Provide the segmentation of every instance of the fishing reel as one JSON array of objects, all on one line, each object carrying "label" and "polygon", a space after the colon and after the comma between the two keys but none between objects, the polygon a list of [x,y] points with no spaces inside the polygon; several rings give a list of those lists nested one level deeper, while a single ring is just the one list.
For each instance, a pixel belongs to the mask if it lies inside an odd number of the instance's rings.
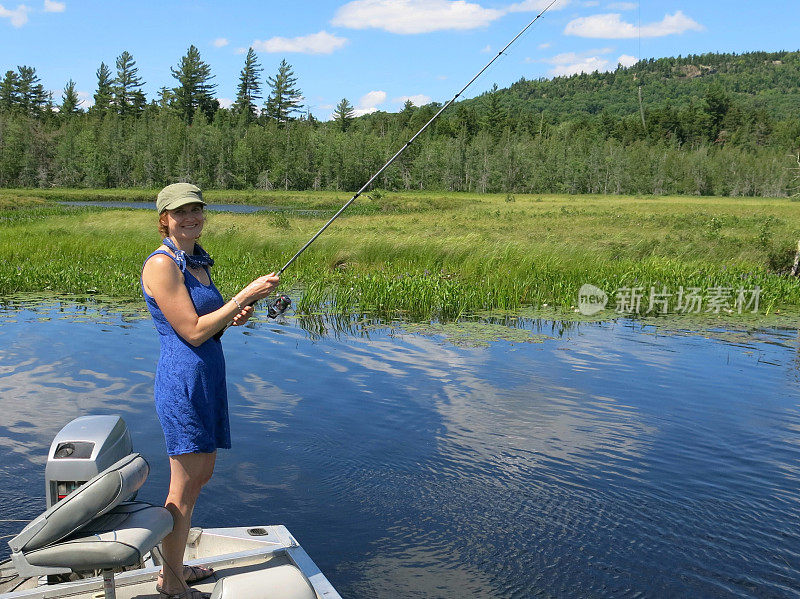
[{"label": "fishing reel", "polygon": [[292,304],[291,299],[285,295],[279,295],[267,304],[267,313],[268,317],[274,319],[283,314]]},{"label": "fishing reel", "polygon": [[[291,307],[292,303],[291,299],[285,295],[279,295],[267,303],[267,314],[269,318],[274,319],[284,314],[289,307]],[[230,325],[230,324],[214,335],[213,338],[219,341],[224,333]]]}]

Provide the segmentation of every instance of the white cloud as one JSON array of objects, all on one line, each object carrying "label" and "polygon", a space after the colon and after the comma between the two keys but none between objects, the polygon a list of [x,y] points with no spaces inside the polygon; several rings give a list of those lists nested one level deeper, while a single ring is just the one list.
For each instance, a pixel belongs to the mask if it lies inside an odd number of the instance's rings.
[{"label": "white cloud", "polygon": [[503,15],[505,11],[501,10],[483,8],[478,4],[461,0],[353,0],[339,8],[331,22],[334,25],[354,29],[379,29],[398,34],[414,34],[445,30],[467,30],[486,26]]},{"label": "white cloud", "polygon": [[[539,12],[545,9],[550,4],[552,0],[522,0],[524,1],[510,5],[506,10],[506,12]],[[563,0],[553,5],[550,10],[558,10],[563,8],[570,3],[570,0]]]},{"label": "white cloud", "polygon": [[540,43],[538,46],[539,49],[546,49],[552,46],[550,42],[546,42],[544,43]]},{"label": "white cloud", "polygon": [[625,11],[634,10],[638,8],[638,3],[632,2],[614,2],[609,4],[606,8],[610,10],[620,10]]},{"label": "white cloud", "polygon": [[487,45],[480,51],[483,53],[492,53],[492,50],[491,45]]},{"label": "white cloud", "polygon": [[526,59],[526,62],[545,62],[554,66],[548,73],[553,76],[569,76],[581,73],[587,73],[609,71],[615,69],[618,63],[626,68],[633,65],[639,61],[636,57],[624,54],[620,55],[614,63],[604,56],[612,52],[613,48],[598,48],[581,53],[569,52],[556,55],[550,58],[538,60]]},{"label": "white cloud", "polygon": [[526,62],[545,62],[553,65],[552,69],[548,73],[553,76],[569,76],[581,73],[591,73],[595,71],[601,72],[610,70],[616,67],[616,63],[611,64],[610,60],[602,56],[612,52],[612,48],[601,48],[599,49],[592,49],[582,53],[569,52],[556,55],[550,58],[535,60],[526,59]]},{"label": "white cloud", "polygon": [[412,104],[418,107],[423,106],[431,102],[431,97],[423,94],[415,94],[417,95],[406,96],[402,96],[394,99],[393,101],[397,103],[404,104],[405,102],[410,100]]},{"label": "white cloud", "polygon": [[235,54],[245,54],[248,52],[248,48],[240,47],[235,49]]},{"label": "white cloud", "polygon": [[218,48],[221,48],[226,46],[229,44],[229,40],[225,38],[221,37],[217,38],[213,41],[213,45]]},{"label": "white cloud", "polygon": [[610,65],[609,61],[600,57],[592,56],[580,60],[574,63],[560,65],[556,65],[550,72],[553,76],[569,76],[581,73],[591,73],[597,71],[608,71]]},{"label": "white cloud", "polygon": [[88,108],[94,105],[94,98],[92,93],[84,91],[78,91],[77,95],[80,101],[81,108]]},{"label": "white cloud", "polygon": [[274,37],[265,41],[257,40],[253,42],[252,46],[255,50],[259,50],[271,53],[287,53],[291,52],[309,54],[330,54],[342,47],[346,44],[348,40],[328,33],[325,30],[317,33],[293,38]]},{"label": "white cloud", "polygon": [[370,91],[360,99],[358,105],[354,109],[354,116],[360,116],[374,112],[378,110],[377,106],[385,102],[387,95],[385,91]]},{"label": "white cloud", "polygon": [[640,30],[636,25],[622,21],[620,13],[610,13],[578,18],[568,23],[564,30],[564,34],[590,38],[624,39],[640,37],[659,37],[676,34],[680,34],[690,30],[701,31],[706,28],[685,15],[680,10],[672,15],[665,15],[664,19],[660,22],[643,25]]},{"label": "white cloud", "polygon": [[16,9],[12,10],[6,8],[0,4],[0,18],[8,18],[13,26],[17,28],[21,27],[27,23],[28,19],[28,13],[31,9],[24,5],[18,5]]},{"label": "white cloud", "polygon": [[234,103],[234,101],[228,98],[216,98],[219,103],[221,108],[229,109]]},{"label": "white cloud", "polygon": [[44,0],[44,12],[53,12],[58,13],[65,12],[66,8],[66,2],[58,2],[54,0]]}]

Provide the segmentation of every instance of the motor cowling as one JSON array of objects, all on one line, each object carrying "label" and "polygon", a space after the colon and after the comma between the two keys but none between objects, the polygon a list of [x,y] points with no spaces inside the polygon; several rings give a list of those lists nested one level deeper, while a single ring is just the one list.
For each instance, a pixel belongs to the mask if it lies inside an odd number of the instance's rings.
[{"label": "motor cowling", "polygon": [[47,507],[49,508],[86,482],[127,455],[134,452],[130,433],[123,419],[116,415],[93,415],[78,418],[70,422],[57,433],[49,449],[45,470]]}]

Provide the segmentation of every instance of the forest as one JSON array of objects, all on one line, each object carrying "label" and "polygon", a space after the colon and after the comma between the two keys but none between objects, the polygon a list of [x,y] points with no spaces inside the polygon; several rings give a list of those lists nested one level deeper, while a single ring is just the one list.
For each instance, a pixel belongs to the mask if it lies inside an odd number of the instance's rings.
[{"label": "forest", "polygon": [[[711,54],[645,60],[613,71],[517,82],[456,103],[374,183],[384,190],[468,191],[481,193],[656,194],[786,197],[800,195],[800,51]],[[215,189],[354,190],[358,188],[442,106],[436,103],[416,107],[408,101],[399,113],[375,112],[355,119],[352,104],[343,97],[330,120],[320,120],[303,107],[301,84],[291,65],[283,60],[275,74],[265,77],[256,53],[250,48],[239,75],[236,102],[224,109],[214,97],[216,78],[193,45],[171,71],[176,87],[161,89],[156,97],[147,99],[134,57],[124,51],[112,66],[100,63],[92,106],[83,108],[71,78],[58,99],[45,92],[33,66],[20,66],[0,78],[0,187],[155,188],[180,180]]]}]

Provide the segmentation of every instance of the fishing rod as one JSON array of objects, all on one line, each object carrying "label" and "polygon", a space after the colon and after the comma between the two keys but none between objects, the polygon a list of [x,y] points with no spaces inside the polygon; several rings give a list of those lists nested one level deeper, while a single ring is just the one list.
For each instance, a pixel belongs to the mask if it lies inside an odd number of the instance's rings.
[{"label": "fishing rod", "polygon": [[[445,104],[375,173],[368,180],[307,242],[276,274],[280,276],[319,236],[359,197],[409,146],[449,107],[518,39],[559,0],[553,0],[515,36],[479,71]],[[284,295],[279,295],[268,305],[268,317],[275,318],[284,312],[291,306],[291,299]]]}]

